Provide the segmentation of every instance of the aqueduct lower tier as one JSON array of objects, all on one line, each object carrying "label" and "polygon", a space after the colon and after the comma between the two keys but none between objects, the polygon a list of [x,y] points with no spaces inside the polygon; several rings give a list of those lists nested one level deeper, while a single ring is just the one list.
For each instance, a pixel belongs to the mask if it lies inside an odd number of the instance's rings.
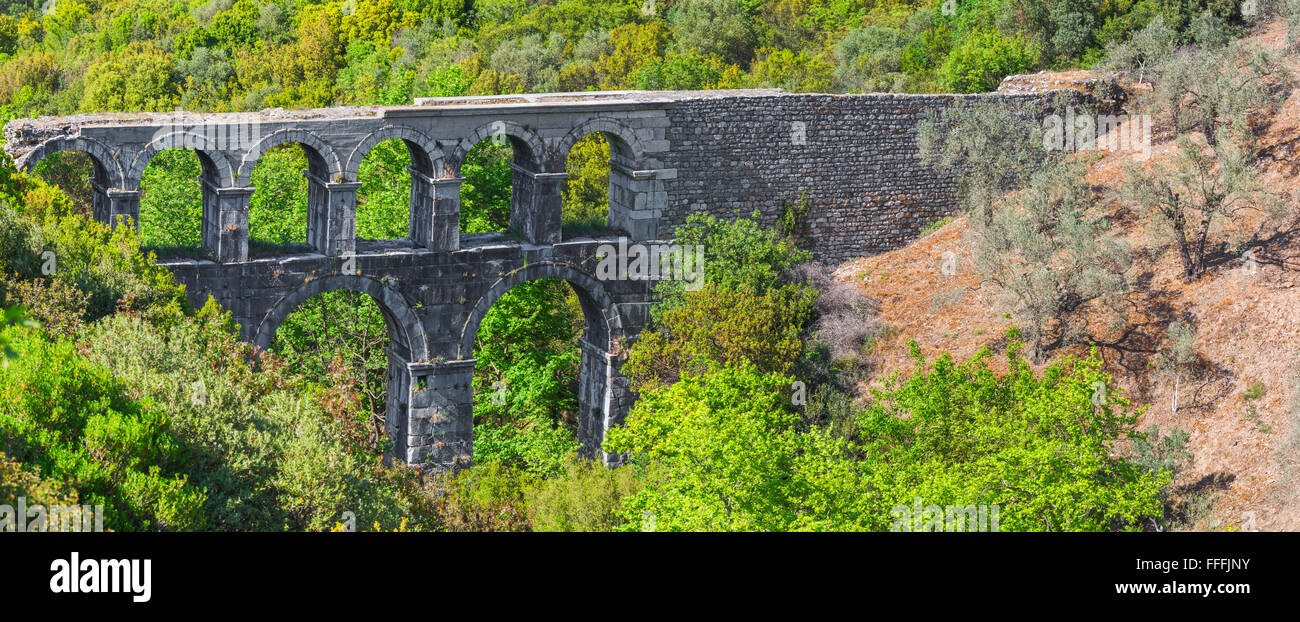
[{"label": "aqueduct lower tier", "polygon": [[[499,234],[466,236],[456,251],[432,251],[405,244],[363,243],[362,252],[344,259],[315,253],[228,263],[182,261],[166,263],[197,305],[211,295],[235,315],[244,340],[268,348],[281,322],[301,303],[322,292],[349,290],[369,294],[382,309],[389,333],[387,420],[394,456],[413,464],[429,463],[438,468],[465,466],[472,454],[474,342],[479,325],[495,301],[514,286],[539,279],[564,279],[577,294],[587,325],[580,342],[582,356],[579,391],[578,436],[587,455],[597,454],[606,429],[621,422],[631,404],[627,383],[619,374],[622,347],[645,323],[650,281],[600,280],[597,250],[611,240],[586,239],[541,246],[509,241]],[[615,462],[618,456],[604,455],[607,464]]]},{"label": "aqueduct lower tier", "polygon": [[[212,260],[167,263],[197,305],[211,295],[234,314],[247,341],[268,346],[279,324],[295,306],[317,293],[345,289],[369,293],[382,307],[390,330],[388,422],[398,458],[451,467],[467,462],[472,447],[472,348],[479,321],[498,297],[516,284],[540,278],[566,279],[579,295],[586,317],[581,381],[579,438],[590,453],[597,451],[605,430],[621,421],[631,403],[626,384],[619,374],[619,353],[645,324],[650,282],[600,280],[595,269],[597,240],[562,241],[560,211],[567,153],[581,138],[599,132],[611,143],[609,224],[637,242],[669,237],[691,212],[711,212],[724,217],[757,212],[769,227],[794,203],[807,202],[806,232],[816,257],[830,263],[905,245],[924,224],[952,211],[954,183],[919,163],[915,128],[927,114],[962,98],[1044,101],[1050,94],[966,96],[940,95],[819,95],[762,91],[616,92],[423,99],[410,106],[209,114],[184,113],[102,114],[14,121],[6,125],[7,151],[24,171],[56,151],[83,150],[94,162],[94,215],[104,223],[138,222],[141,178],[152,156],[166,149],[194,149],[202,165],[202,243]],[[301,145],[308,158],[308,253],[250,259],[248,217],[252,168],[266,151],[288,142]],[[402,139],[412,156],[409,236],[399,241],[358,240],[354,231],[360,163],[371,147],[390,139]],[[481,140],[508,141],[514,152],[511,225],[520,239],[460,234],[461,167],[469,150]]]}]

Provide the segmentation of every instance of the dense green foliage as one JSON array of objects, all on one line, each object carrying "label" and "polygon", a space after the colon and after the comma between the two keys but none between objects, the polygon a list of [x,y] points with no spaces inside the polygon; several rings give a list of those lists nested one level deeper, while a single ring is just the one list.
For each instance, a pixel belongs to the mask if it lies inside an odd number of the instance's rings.
[{"label": "dense green foliage", "polygon": [[108,110],[248,110],[340,104],[401,104],[417,96],[624,88],[691,88],[773,86],[796,90],[988,90],[1007,73],[1090,63],[1157,18],[1185,42],[1206,39],[1206,31],[1241,23],[1241,3],[1212,0],[1051,0],[1026,4],[999,0],[672,0],[563,0],[553,3],[527,3],[520,0],[366,0],[342,2],[207,0],[173,3],[150,0],[56,2],[44,13],[14,2],[0,19],[0,118]]},{"label": "dense green foliage", "polygon": [[572,288],[562,281],[543,280],[518,285],[497,301],[480,326],[475,351],[475,431],[474,456],[476,463],[498,461],[539,473],[552,474],[563,471],[565,455],[576,450],[577,390],[580,353],[576,341],[583,327],[583,317]]},{"label": "dense green foliage", "polygon": [[168,430],[166,413],[129,398],[122,382],[105,369],[77,355],[75,346],[67,341],[46,342],[39,333],[11,334],[7,335],[19,355],[0,368],[0,431],[6,455],[38,470],[43,476],[67,482],[80,492],[82,503],[105,505],[105,527],[116,530],[151,529],[195,529],[204,527],[203,492],[188,484],[183,468],[184,448]]},{"label": "dense green foliage", "polygon": [[[848,358],[871,342],[864,303],[819,277],[805,280],[797,208],[772,232],[752,218],[694,217],[676,233],[678,241],[706,248],[703,288],[663,283],[651,325],[629,350],[624,368],[640,398],[625,427],[611,433],[606,451],[630,452],[628,467],[612,471],[576,456],[577,389],[584,318],[573,288],[557,280],[523,284],[498,300],[480,326],[475,347],[475,466],[458,473],[420,475],[407,467],[383,465],[388,333],[376,301],[345,291],[309,299],[282,324],[270,354],[244,346],[215,303],[197,311],[149,253],[198,255],[202,164],[196,154],[170,150],[155,157],[144,172],[140,235],[90,222],[89,159],[73,152],[48,157],[33,178],[0,166],[0,308],[25,307],[34,322],[6,311],[0,341],[14,357],[0,372],[0,503],[23,494],[34,500],[106,504],[110,529],[329,529],[354,518],[358,527],[474,530],[889,530],[895,509],[921,494],[930,504],[999,504],[1003,529],[1094,530],[1129,528],[1164,518],[1160,504],[1174,466],[1133,429],[1134,417],[1093,358],[1060,360],[1039,376],[1011,348],[1005,375],[988,370],[985,353],[962,363],[941,356],[856,402],[851,388],[867,373]],[[987,91],[1009,73],[1093,64],[1108,50],[1115,63],[1140,66],[1180,44],[1219,41],[1241,24],[1238,3],[1183,0],[1057,0],[1028,4],[997,0],[557,0],[354,0],[329,2],[94,0],[54,3],[43,13],[12,2],[0,17],[0,120],[50,114],[185,109],[220,111],[406,103],[414,97],[605,89],[782,88],[793,91]],[[308,154],[295,144],[264,153],[251,173],[250,244],[255,255],[290,251],[306,242]],[[408,235],[411,156],[399,140],[372,148],[361,163],[356,226],[359,239],[395,239]],[[502,232],[509,226],[513,147],[487,140],[472,148],[463,167],[461,233]],[[593,134],[567,154],[563,217],[566,236],[607,230],[610,141]],[[1010,151],[988,163],[1000,178],[962,191],[987,200],[1030,176],[1015,169],[1024,154]],[[1206,127],[1234,122],[1207,97],[1179,125]],[[954,165],[978,146],[955,145],[944,156]],[[1129,440],[1138,448],[1135,462],[1123,458]]]},{"label": "dense green foliage", "polygon": [[858,416],[859,432],[850,440],[838,438],[823,427],[800,432],[789,396],[790,379],[741,366],[685,379],[643,395],[625,427],[610,432],[611,447],[633,452],[645,473],[645,488],[625,504],[629,526],[651,516],[658,530],[881,530],[891,528],[894,507],[909,507],[916,496],[942,506],[998,505],[1003,530],[1085,531],[1140,527],[1145,518],[1162,516],[1159,492],[1170,483],[1168,470],[1149,470],[1111,454],[1118,440],[1143,437],[1132,428],[1137,416],[1107,387],[1098,401],[1096,387],[1110,384],[1096,356],[1080,361],[1061,359],[1040,377],[1011,350],[1008,373],[999,377],[985,365],[986,353],[958,365],[945,355],[929,367],[919,353],[912,377],[894,380],[875,394],[872,406]]}]

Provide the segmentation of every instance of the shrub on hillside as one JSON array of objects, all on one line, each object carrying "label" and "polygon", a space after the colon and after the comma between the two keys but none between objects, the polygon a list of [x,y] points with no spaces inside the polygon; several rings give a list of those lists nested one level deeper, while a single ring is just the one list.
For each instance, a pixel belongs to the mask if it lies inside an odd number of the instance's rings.
[{"label": "shrub on hillside", "polygon": [[1022,39],[1006,36],[995,30],[974,32],[960,41],[947,57],[939,71],[938,78],[942,86],[950,92],[963,93],[978,93],[996,90],[1003,78],[1009,75],[1025,73],[1038,63],[1037,52]]},{"label": "shrub on hillside", "polygon": [[569,453],[564,464],[564,471],[556,476],[538,482],[526,489],[525,498],[535,531],[601,532],[618,530],[624,523],[622,514],[624,498],[634,494],[641,488],[635,467],[629,466],[617,469],[606,468],[599,460],[588,460]]},{"label": "shrub on hillside", "polygon": [[1007,372],[1001,376],[989,369],[987,350],[959,364],[945,353],[929,364],[912,342],[915,365],[910,377],[895,376],[874,392],[872,403],[860,419],[867,463],[884,467],[873,470],[872,488],[889,504],[909,506],[917,496],[927,504],[998,504],[1002,531],[1076,531],[1139,530],[1147,519],[1162,516],[1161,496],[1172,480],[1170,469],[1132,462],[1116,455],[1123,440],[1145,438],[1135,427],[1139,413],[1119,392],[1095,351],[1083,359],[1067,357],[1056,360],[1039,377],[1020,355],[1015,344],[1008,349]]},{"label": "shrub on hillside", "polygon": [[57,210],[42,211],[36,205],[19,210],[0,200],[0,271],[23,281],[45,276],[74,287],[87,295],[85,321],[92,321],[110,314],[119,308],[138,311],[157,305],[187,306],[182,286],[177,285],[167,269],[155,264],[155,258],[140,251],[138,236],[128,227],[111,228],[75,214],[59,214]]},{"label": "shrub on hillside", "polygon": [[644,332],[632,349],[622,371],[631,381],[634,389],[640,391],[675,382],[685,373],[701,373],[720,366],[748,363],[765,372],[787,373],[799,359],[803,351],[801,333],[811,318],[817,294],[811,287],[792,285],[758,294],[746,289],[731,289],[711,284],[698,291],[688,293],[681,304],[660,314],[656,330]]},{"label": "shrub on hillside", "polygon": [[836,360],[854,357],[858,355],[862,346],[881,331],[883,325],[874,317],[879,307],[879,302],[864,295],[856,284],[836,280],[828,267],[816,262],[810,262],[799,266],[792,271],[794,279],[818,290],[816,306],[817,319],[812,326],[814,338],[830,347],[832,358]]},{"label": "shrub on hillside", "polygon": [[[704,255],[703,277],[705,282],[736,290],[746,290],[758,295],[782,285],[784,272],[811,257],[810,253],[797,247],[793,240],[784,237],[776,230],[765,228],[760,221],[762,214],[756,211],[748,217],[725,219],[706,213],[695,213],[687,217],[686,222],[675,229],[674,240],[682,246],[701,245]],[[700,283],[687,283],[682,280],[666,280],[655,286],[655,293],[660,302],[652,310],[652,314],[659,314],[680,304],[688,292],[687,286],[700,287]]]},{"label": "shrub on hillside", "polygon": [[205,508],[210,528],[220,530],[325,530],[340,520],[344,512],[352,512],[360,525],[396,526],[404,516],[425,527],[432,521],[420,512],[421,501],[404,481],[406,469],[381,469],[378,458],[361,447],[325,411],[324,390],[307,385],[274,356],[254,357],[251,347],[238,341],[227,315],[211,302],[194,317],[175,315],[167,322],[151,322],[139,317],[117,314],[96,324],[85,341],[86,356],[119,378],[133,398],[148,401],[167,416],[172,435],[188,449],[182,464],[191,484],[208,490]]},{"label": "shrub on hillside", "polygon": [[0,450],[38,472],[42,478],[60,481],[78,490],[81,504],[104,505],[104,526],[117,531],[150,530],[192,530],[206,527],[204,491],[188,480],[186,465],[187,449],[172,427],[167,414],[155,405],[128,397],[125,383],[105,368],[79,357],[73,344],[64,340],[50,341],[39,332],[10,327],[4,334],[19,355],[0,367]]}]

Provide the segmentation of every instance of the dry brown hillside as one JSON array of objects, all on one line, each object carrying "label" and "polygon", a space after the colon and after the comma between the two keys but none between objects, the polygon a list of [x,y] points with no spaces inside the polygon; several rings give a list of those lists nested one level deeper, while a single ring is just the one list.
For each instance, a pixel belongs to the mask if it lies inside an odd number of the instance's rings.
[{"label": "dry brown hillside", "polygon": [[[1179,481],[1183,501],[1194,501],[1188,520],[1192,529],[1300,530],[1300,421],[1291,404],[1300,402],[1300,238],[1293,235],[1257,252],[1258,261],[1252,273],[1240,258],[1221,262],[1193,284],[1180,280],[1177,255],[1139,261],[1140,278],[1126,332],[1099,346],[1100,353],[1127,396],[1139,404],[1150,404],[1140,424],[1158,423],[1163,431],[1178,427],[1188,430],[1195,463]],[[972,262],[965,218],[957,218],[937,231],[897,251],[845,263],[835,272],[838,279],[859,283],[866,294],[880,300],[879,320],[894,329],[875,348],[880,374],[909,368],[907,340],[915,339],[928,356],[945,350],[965,358],[988,344],[996,349],[1007,327],[1014,323],[997,304],[998,287],[982,281]],[[1300,198],[1300,123],[1300,92],[1298,88],[1263,130],[1261,164],[1271,189]],[[1174,414],[1170,405],[1171,383],[1157,378],[1149,367],[1162,344],[1164,327],[1173,319],[1191,319],[1198,329],[1199,378],[1181,383],[1179,410]],[[1116,184],[1122,167],[1134,154],[1111,153],[1092,162],[1088,179],[1100,193]],[[1147,245],[1143,222],[1118,205],[1112,205],[1110,215],[1137,249]],[[1280,51],[1286,32],[1285,24],[1278,22],[1262,28],[1249,39]],[[1168,158],[1173,146],[1157,132],[1151,162]],[[958,273],[947,277],[940,266],[956,256]],[[1085,354],[1087,345],[1052,352]],[[1300,61],[1291,57],[1290,68],[1300,76]],[[1249,400],[1243,395],[1263,389],[1262,396]]]}]

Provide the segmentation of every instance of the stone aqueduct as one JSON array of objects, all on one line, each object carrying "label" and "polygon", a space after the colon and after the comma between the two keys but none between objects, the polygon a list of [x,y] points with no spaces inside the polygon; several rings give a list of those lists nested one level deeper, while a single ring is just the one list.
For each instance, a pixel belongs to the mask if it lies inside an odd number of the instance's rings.
[{"label": "stone aqueduct", "polygon": [[[169,113],[85,115],[12,121],[6,128],[7,149],[20,169],[30,170],[49,153],[79,149],[94,160],[93,211],[99,221],[113,223],[138,219],[143,171],[153,156],[166,149],[195,149],[202,165],[202,243],[212,260],[165,261],[196,305],[212,296],[235,315],[245,340],[268,348],[279,325],[295,307],[317,293],[343,289],[364,292],[379,302],[389,328],[388,425],[398,459],[443,468],[465,465],[472,454],[474,340],[483,317],[501,295],[520,283],[546,278],[567,280],[578,293],[587,323],[582,345],[579,438],[588,453],[598,452],[605,431],[623,420],[632,398],[619,370],[623,351],[646,323],[650,281],[598,279],[596,248],[611,239],[562,239],[560,209],[566,158],[572,145],[591,133],[602,133],[611,142],[609,224],[637,242],[664,238],[693,211],[730,215],[757,212],[769,226],[791,205],[804,200],[811,209],[806,221],[815,256],[831,262],[900,246],[928,221],[951,212],[953,185],[918,162],[914,128],[927,113],[963,96],[796,95],[773,91],[708,91],[700,92],[616,92],[423,99],[410,106],[214,114]],[[248,212],[252,170],[261,154],[286,142],[300,144],[308,156],[308,251],[250,258]],[[402,139],[412,156],[409,236],[398,240],[360,240],[354,234],[359,165],[370,148],[388,139]],[[502,234],[461,235],[459,223],[461,167],[470,148],[482,140],[508,140],[514,150],[510,237]],[[994,95],[1005,98],[1042,98],[1038,95]]]}]

